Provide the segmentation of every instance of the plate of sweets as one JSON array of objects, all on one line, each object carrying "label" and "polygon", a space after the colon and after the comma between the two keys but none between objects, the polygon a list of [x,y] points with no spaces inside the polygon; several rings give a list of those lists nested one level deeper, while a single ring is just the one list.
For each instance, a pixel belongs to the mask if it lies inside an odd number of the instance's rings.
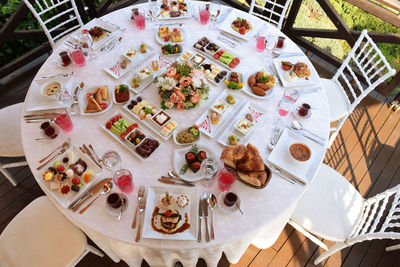
[{"label": "plate of sweets", "polygon": [[111,93],[107,85],[97,86],[88,88],[83,92],[79,96],[79,100],[78,98],[80,109],[80,114],[88,116],[102,114],[109,110],[112,105],[112,98]]},{"label": "plate of sweets", "polygon": [[161,10],[160,15],[158,19],[162,20],[181,19],[187,18],[191,18],[191,14],[190,12],[191,8],[190,3],[186,0],[162,0],[161,3],[161,7],[160,5]]},{"label": "plate of sweets", "polygon": [[156,239],[185,240],[197,240],[198,224],[198,208],[199,194],[197,188],[179,187],[149,186],[146,199],[146,210],[143,223],[143,238]]},{"label": "plate of sweets", "polygon": [[156,41],[162,45],[170,43],[183,43],[186,37],[186,33],[183,27],[179,27],[179,26],[175,27],[163,26],[159,26],[157,31],[155,33],[155,37]]}]

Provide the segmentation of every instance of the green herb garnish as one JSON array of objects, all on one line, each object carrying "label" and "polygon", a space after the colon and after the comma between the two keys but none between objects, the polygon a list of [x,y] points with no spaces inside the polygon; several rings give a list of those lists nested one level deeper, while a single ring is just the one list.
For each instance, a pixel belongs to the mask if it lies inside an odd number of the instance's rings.
[{"label": "green herb garnish", "polygon": [[242,88],[240,88],[238,83],[234,82],[229,82],[227,85],[228,88],[234,90],[239,90]]},{"label": "green herb garnish", "polygon": [[180,173],[181,175],[186,173],[187,171],[190,167],[188,164],[184,164],[180,170]]}]

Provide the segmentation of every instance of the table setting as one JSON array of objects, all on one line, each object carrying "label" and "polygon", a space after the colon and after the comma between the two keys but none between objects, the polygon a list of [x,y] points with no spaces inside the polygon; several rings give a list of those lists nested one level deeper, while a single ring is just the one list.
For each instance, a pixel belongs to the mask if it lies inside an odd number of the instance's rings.
[{"label": "table setting", "polygon": [[298,46],[272,25],[241,11],[213,2],[201,2],[186,0],[163,0],[123,8],[91,21],[61,42],[43,65],[33,81],[25,100],[25,112],[21,121],[21,134],[27,161],[38,184],[60,210],[79,227],[114,261],[124,260],[128,265],[139,266],[143,258],[152,266],[170,266],[179,260],[186,266],[194,266],[200,256],[204,258],[209,266],[216,266],[223,251],[231,263],[236,263],[251,243],[265,249],[273,244],[288,220],[298,201],[313,179],[325,155],[329,130],[329,112],[326,95],[320,84],[318,73]]}]

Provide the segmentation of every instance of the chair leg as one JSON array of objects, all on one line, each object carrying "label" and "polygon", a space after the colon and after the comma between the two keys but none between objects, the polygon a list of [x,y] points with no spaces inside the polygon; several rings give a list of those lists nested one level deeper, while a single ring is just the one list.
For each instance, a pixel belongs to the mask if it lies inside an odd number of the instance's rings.
[{"label": "chair leg", "polygon": [[104,255],[105,254],[101,252],[101,251],[94,247],[88,244],[86,249],[90,252],[91,252],[96,255],[100,257],[103,257]]},{"label": "chair leg", "polygon": [[4,168],[3,169],[3,165],[0,165],[0,172],[11,182],[13,186],[17,186],[17,183],[9,171]]},{"label": "chair leg", "polygon": [[329,250],[324,252],[314,260],[314,265],[317,265],[324,260],[330,256],[348,246],[348,245],[343,242],[337,242],[337,243],[328,249]]},{"label": "chair leg", "polygon": [[400,244],[396,245],[395,245],[388,247],[385,248],[385,251],[393,251],[399,249],[400,249]]},{"label": "chair leg", "polygon": [[292,226],[297,230],[303,234],[313,242],[325,250],[328,250],[328,248],[326,244],[325,244],[317,238],[302,227],[296,223],[292,220],[290,219],[288,223]]}]

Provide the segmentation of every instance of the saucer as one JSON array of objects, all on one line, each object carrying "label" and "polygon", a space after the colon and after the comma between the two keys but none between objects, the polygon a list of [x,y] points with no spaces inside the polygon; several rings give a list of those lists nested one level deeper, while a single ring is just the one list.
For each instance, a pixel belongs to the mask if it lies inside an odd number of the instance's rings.
[{"label": "saucer", "polygon": [[312,115],[312,110],[310,109],[307,115],[308,116],[305,116],[303,117],[298,114],[298,112],[297,108],[294,108],[292,111],[292,112],[295,116],[297,118],[301,120],[305,120],[310,118]]},{"label": "saucer", "polygon": [[[106,195],[105,200],[105,206],[108,213],[112,216],[118,216],[120,212],[120,208],[115,209],[109,206],[108,202],[107,204],[107,199],[108,195]],[[128,199],[126,195],[122,193],[117,193],[121,196],[119,197],[125,201],[125,203],[122,209],[122,212],[124,212],[127,208],[129,204]],[[112,192],[110,193],[114,193],[116,192]]]},{"label": "saucer", "polygon": [[[224,213],[229,214],[234,213],[239,210],[239,209],[235,203],[233,206],[229,207],[225,205],[224,200],[225,194],[229,191],[224,191],[220,193],[217,198],[218,204],[219,209],[223,211]],[[236,192],[232,191],[230,192],[234,192],[237,196],[238,197],[237,202],[238,206],[241,207],[241,201],[239,196]]]}]

